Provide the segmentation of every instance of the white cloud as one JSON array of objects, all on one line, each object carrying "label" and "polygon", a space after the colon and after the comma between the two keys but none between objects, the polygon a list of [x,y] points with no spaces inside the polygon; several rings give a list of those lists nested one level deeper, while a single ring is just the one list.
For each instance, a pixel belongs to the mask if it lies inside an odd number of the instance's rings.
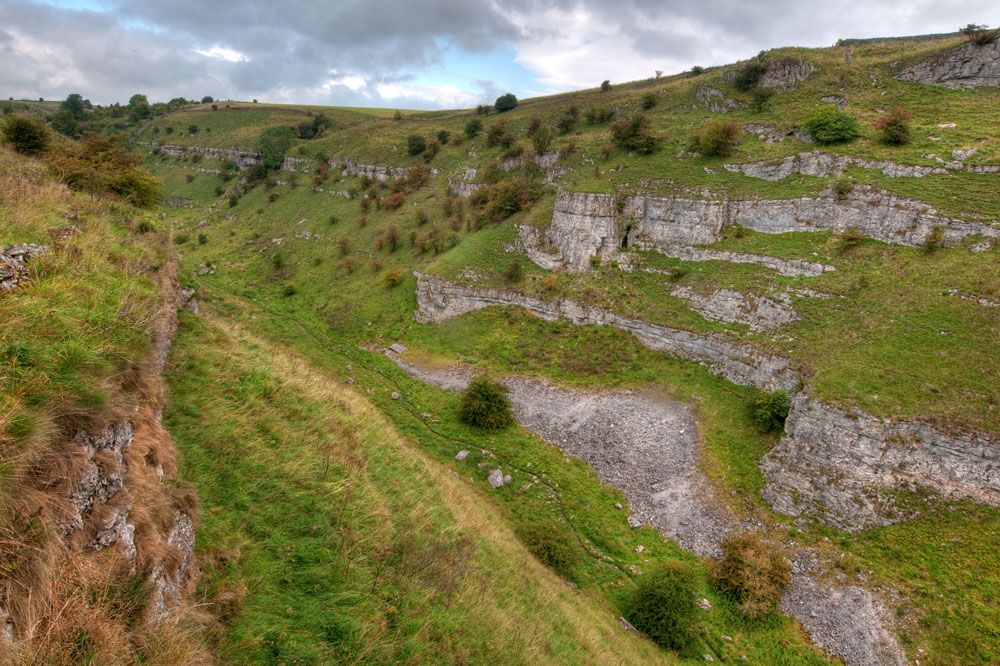
[{"label": "white cloud", "polygon": [[224,60],[233,63],[248,61],[251,59],[244,54],[232,49],[216,45],[208,49],[200,50],[196,50],[195,53],[207,57]]}]

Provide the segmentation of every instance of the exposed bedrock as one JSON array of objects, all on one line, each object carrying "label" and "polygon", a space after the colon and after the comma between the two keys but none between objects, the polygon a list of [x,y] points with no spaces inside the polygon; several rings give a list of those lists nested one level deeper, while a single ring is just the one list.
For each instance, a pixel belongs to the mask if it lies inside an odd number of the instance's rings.
[{"label": "exposed bedrock", "polygon": [[848,166],[854,166],[881,171],[886,177],[922,177],[933,174],[946,174],[953,170],[966,170],[977,173],[1000,173],[1000,165],[965,166],[959,158],[948,161],[940,160],[943,166],[926,166],[901,164],[887,161],[875,160],[815,151],[808,151],[782,158],[743,163],[724,164],[724,168],[730,172],[741,173],[747,176],[770,181],[777,181],[795,174],[801,174],[820,177],[841,176]]},{"label": "exposed bedrock", "polygon": [[883,420],[855,409],[846,410],[819,403],[801,394],[795,397],[785,427],[786,433],[778,445],[764,457],[760,465],[767,482],[763,495],[777,511],[791,515],[812,514],[841,529],[855,531],[896,522],[906,517],[894,504],[893,497],[899,489],[920,489],[934,491],[946,497],[968,499],[1000,507],[1000,438],[984,433],[945,434],[921,422]]},{"label": "exposed bedrock", "polygon": [[698,262],[705,261],[723,261],[731,263],[747,263],[761,265],[776,271],[781,274],[792,277],[817,276],[836,269],[832,266],[803,260],[787,259],[721,250],[704,249],[680,245],[664,245],[656,248],[658,252],[666,256],[686,261]]},{"label": "exposed bedrock", "polygon": [[869,186],[857,186],[843,198],[827,193],[818,196],[783,200],[703,200],[634,196],[617,201],[613,195],[559,191],[550,227],[536,237],[535,249],[545,246],[549,263],[578,271],[588,270],[591,257],[616,258],[627,248],[669,251],[676,247],[711,243],[721,239],[724,226],[741,226],[763,233],[773,233],[858,230],[867,236],[888,243],[919,247],[936,227],[942,227],[944,245],[955,245],[968,236],[1000,237],[1000,229],[989,223],[965,221],[940,215],[932,206]]},{"label": "exposed bedrock", "polygon": [[982,87],[1000,87],[1000,39],[981,45],[969,43],[935,55],[906,68],[897,77],[897,79],[935,85],[956,89]]},{"label": "exposed bedrock", "polygon": [[762,353],[748,346],[736,344],[719,335],[699,334],[622,317],[602,309],[586,307],[565,299],[553,302],[547,302],[511,291],[466,287],[428,275],[417,273],[417,320],[423,322],[439,322],[490,306],[511,306],[522,307],[548,321],[565,320],[578,325],[608,325],[629,332],[647,347],[702,364],[712,372],[737,384],[772,390],[792,390],[799,385],[799,377],[790,367],[786,359]]},{"label": "exposed bedrock", "polygon": [[250,149],[222,148],[199,146],[184,146],[166,144],[157,146],[162,154],[179,157],[186,154],[199,155],[207,158],[233,162],[241,169],[247,169],[260,163],[260,156],[259,151]]},{"label": "exposed bedrock", "polygon": [[790,295],[786,293],[777,294],[771,297],[743,293],[727,289],[721,289],[709,294],[700,294],[687,287],[676,287],[671,294],[686,301],[690,307],[706,319],[728,323],[738,323],[747,325],[751,330],[760,332],[774,329],[796,320],[799,316],[793,305]]},{"label": "exposed bedrock", "polygon": [[[858,410],[845,410],[814,401],[801,393],[794,398],[783,439],[760,463],[768,484],[763,495],[777,511],[793,515],[807,513],[841,529],[854,531],[895,522],[907,517],[893,504],[893,497],[902,486],[1000,506],[1000,442],[995,436],[982,433],[947,434],[920,422],[883,420]],[[547,320],[566,320],[578,325],[609,325],[629,332],[648,348],[705,365],[710,371],[734,383],[766,389],[796,391],[800,378],[789,366],[788,359],[766,354],[716,335],[699,334],[634,320],[565,300],[550,303],[510,291],[467,287],[417,272],[417,321],[439,322],[490,306],[520,306]]]}]

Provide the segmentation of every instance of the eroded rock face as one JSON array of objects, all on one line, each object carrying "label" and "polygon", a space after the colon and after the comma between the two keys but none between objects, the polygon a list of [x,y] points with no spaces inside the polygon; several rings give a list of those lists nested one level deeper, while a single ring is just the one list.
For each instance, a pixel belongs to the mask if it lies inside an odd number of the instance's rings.
[{"label": "eroded rock face", "polygon": [[732,110],[746,108],[746,104],[727,96],[722,91],[715,88],[706,86],[696,91],[695,95],[701,106],[710,111],[716,113],[726,113]]},{"label": "eroded rock face", "polygon": [[945,434],[923,423],[908,421],[889,422],[857,410],[845,410],[822,404],[801,394],[794,399],[785,427],[786,434],[778,445],[763,458],[760,465],[767,483],[763,496],[777,511],[791,515],[811,514],[840,529],[855,531],[899,521],[906,517],[893,503],[893,491],[902,488],[927,489],[949,497],[965,498],[1000,507],[1000,440],[984,433]]},{"label": "eroded rock face", "polygon": [[559,191],[555,202],[551,224],[546,233],[548,242],[556,251],[551,260],[556,261],[572,270],[581,271],[589,269],[591,257],[610,258],[616,256],[620,249],[621,241],[617,223],[616,203],[611,195]]},{"label": "eroded rock face", "polygon": [[260,151],[234,148],[220,148],[200,146],[182,146],[165,144],[158,147],[161,153],[172,156],[181,156],[188,154],[201,155],[208,158],[234,162],[243,171],[260,163]]},{"label": "eroded rock face", "polygon": [[149,612],[151,620],[155,623],[161,622],[180,601],[181,592],[188,577],[188,572],[194,557],[195,534],[193,522],[187,514],[178,511],[175,516],[174,526],[168,536],[166,542],[169,547],[176,550],[179,555],[176,567],[169,570],[160,565],[155,569],[150,578],[153,588]]},{"label": "eroded rock face", "polygon": [[417,279],[417,295],[418,311],[414,317],[421,322],[439,322],[490,306],[520,306],[549,321],[565,320],[577,325],[607,325],[629,332],[648,348],[697,362],[712,372],[737,384],[757,387],[768,390],[792,390],[798,386],[800,378],[789,366],[787,359],[765,354],[747,346],[735,344],[718,335],[704,335],[630,319],[596,308],[587,308],[569,300],[562,300],[550,303],[509,291],[468,287],[449,282],[433,276],[416,273]]},{"label": "eroded rock face", "polygon": [[[842,176],[845,168],[851,165],[878,170],[888,177],[922,177],[932,174],[948,174],[948,168],[898,164],[886,161],[871,160],[817,151],[808,151],[776,160],[767,160],[737,164],[725,164],[724,168],[730,172],[741,173],[747,176],[770,181],[777,181],[794,174],[800,174],[823,177]],[[962,168],[961,164],[957,162],[956,168]]]},{"label": "eroded rock face", "polygon": [[731,263],[745,263],[762,265],[789,277],[818,276],[825,272],[836,270],[833,266],[802,260],[792,260],[753,254],[733,252],[729,251],[665,245],[654,248],[666,256],[687,261],[723,261]]},{"label": "eroded rock face", "polygon": [[0,292],[8,291],[13,289],[29,280],[29,269],[27,265],[30,260],[47,251],[46,246],[34,244],[22,243],[0,248]]},{"label": "eroded rock face", "polygon": [[811,76],[817,70],[816,66],[809,62],[795,58],[779,58],[769,62],[765,72],[757,84],[762,87],[783,90],[789,89],[795,85]]},{"label": "eroded rock face", "polygon": [[[109,426],[95,434],[80,431],[72,442],[81,449],[84,460],[80,474],[69,497],[73,512],[62,529],[63,535],[83,529],[85,518],[93,512],[96,504],[107,504],[122,491],[127,468],[123,453],[132,444],[134,434],[132,424],[126,420]],[[105,534],[100,540],[105,548],[117,539]],[[111,522],[121,522],[116,519]]]},{"label": "eroded rock face", "polygon": [[755,331],[769,331],[791,322],[799,318],[789,295],[784,293],[769,297],[746,294],[728,289],[721,289],[706,295],[698,293],[687,287],[679,287],[671,291],[672,295],[686,301],[691,308],[707,319],[720,322],[745,324]]},{"label": "eroded rock face", "polygon": [[901,80],[917,82],[955,89],[982,87],[1000,87],[1000,39],[987,44],[981,45],[969,43],[933,56],[907,68],[896,77]]}]

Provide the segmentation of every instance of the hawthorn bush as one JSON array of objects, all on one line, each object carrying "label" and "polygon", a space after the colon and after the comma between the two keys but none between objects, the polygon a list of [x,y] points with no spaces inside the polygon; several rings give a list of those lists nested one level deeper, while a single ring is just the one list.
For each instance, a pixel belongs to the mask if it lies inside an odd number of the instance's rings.
[{"label": "hawthorn bush", "polygon": [[723,120],[712,120],[705,123],[695,131],[692,137],[691,148],[707,156],[728,156],[732,154],[739,143],[742,128],[736,122]]},{"label": "hawthorn bush", "polygon": [[461,421],[467,424],[484,430],[495,431],[504,429],[513,422],[511,407],[506,388],[501,384],[486,377],[480,377],[473,380],[462,394],[459,410],[459,416]]},{"label": "hawthorn bush", "polygon": [[33,118],[17,114],[10,114],[5,117],[1,127],[3,139],[17,152],[26,155],[37,155],[45,151],[49,143],[49,133],[44,124]]},{"label": "hawthorn bush", "polygon": [[623,118],[612,125],[611,132],[613,142],[621,148],[630,151],[646,154],[653,152],[656,148],[659,140],[651,131],[651,121],[647,116],[639,114],[628,118]]},{"label": "hawthorn bush", "polygon": [[875,129],[881,131],[882,142],[888,145],[904,145],[910,142],[912,138],[912,132],[910,124],[912,120],[911,114],[902,107],[895,107],[886,113],[875,122]]},{"label": "hawthorn bush", "polygon": [[698,586],[693,571],[677,561],[667,563],[639,578],[637,587],[625,604],[624,615],[636,628],[662,647],[680,652],[686,652],[697,642],[698,610],[697,602]]},{"label": "hawthorn bush", "polygon": [[810,133],[818,142],[825,144],[845,143],[853,140],[861,135],[860,126],[854,117],[833,107],[827,106],[815,110],[804,125],[804,129]]}]

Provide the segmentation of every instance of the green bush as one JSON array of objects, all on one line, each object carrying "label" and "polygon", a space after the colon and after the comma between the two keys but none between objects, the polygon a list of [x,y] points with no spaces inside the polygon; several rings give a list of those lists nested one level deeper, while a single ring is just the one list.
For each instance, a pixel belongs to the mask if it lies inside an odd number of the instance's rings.
[{"label": "green bush", "polygon": [[16,114],[10,114],[5,117],[2,126],[2,134],[4,139],[16,152],[27,155],[37,155],[45,151],[49,143],[49,133],[44,124],[33,118]]},{"label": "green bush", "polygon": [[467,137],[471,139],[476,137],[482,130],[482,121],[477,118],[471,118],[465,125],[464,132]]},{"label": "green bush", "polygon": [[259,139],[260,159],[264,168],[271,171],[275,171],[281,168],[285,156],[295,139],[295,134],[291,127],[284,126],[266,128],[261,134]]},{"label": "green bush", "polygon": [[512,284],[520,282],[523,278],[524,274],[523,266],[520,260],[515,258],[508,266],[504,273],[504,277],[507,282]]},{"label": "green bush", "polygon": [[924,253],[931,253],[943,247],[944,232],[942,225],[935,225],[925,238],[922,246]]},{"label": "green bush", "polygon": [[875,124],[875,129],[882,131],[881,141],[888,145],[904,145],[909,143],[913,137],[910,125],[912,118],[908,111],[900,107],[895,107],[882,116]]},{"label": "green bush", "polygon": [[183,232],[181,232],[174,235],[173,242],[177,245],[182,245],[187,243],[190,239],[190,234]]},{"label": "green bush", "polygon": [[775,90],[771,88],[758,88],[754,90],[751,98],[750,107],[754,112],[761,113],[769,109],[772,101],[776,94]]},{"label": "green bush", "polygon": [[580,560],[580,549],[575,537],[567,525],[553,519],[533,520],[525,526],[518,526],[516,530],[518,537],[537,559],[564,578],[572,580]]},{"label": "green bush", "polygon": [[399,268],[394,268],[386,271],[383,275],[383,281],[387,288],[390,289],[394,288],[401,283],[405,274],[403,270]]},{"label": "green bush", "polygon": [[693,572],[680,562],[669,562],[639,578],[637,587],[625,604],[624,615],[636,628],[662,647],[680,652],[687,652],[696,643],[699,611],[697,604],[698,585]]},{"label": "green bush", "polygon": [[860,126],[854,117],[831,106],[816,108],[803,127],[820,143],[827,144],[850,142],[861,135]]},{"label": "green bush", "polygon": [[765,432],[779,432],[783,429],[790,407],[790,398],[786,392],[776,392],[772,393],[762,393],[750,403],[750,418]]},{"label": "green bush", "polygon": [[764,542],[757,534],[738,534],[726,538],[722,544],[722,557],[713,569],[713,579],[719,590],[737,602],[742,613],[751,619],[760,619],[776,610],[784,591],[790,583],[790,568],[780,550]]},{"label": "green bush", "polygon": [[719,120],[710,120],[697,129],[693,135],[691,147],[706,156],[728,156],[733,153],[740,140],[741,130],[740,126],[733,121]]},{"label": "green bush", "polygon": [[493,431],[500,430],[510,425],[513,421],[510,402],[507,396],[507,389],[499,383],[486,377],[480,377],[473,380],[462,394],[459,409],[459,416],[461,421],[467,424],[484,430]]},{"label": "green bush", "polygon": [[553,131],[548,126],[541,126],[534,131],[531,136],[533,147],[536,153],[539,154],[543,153],[549,148],[554,137]]},{"label": "green bush", "polygon": [[749,91],[757,87],[767,70],[767,64],[763,59],[758,56],[745,63],[733,76],[733,84],[736,89],[745,92]]},{"label": "green bush", "polygon": [[647,116],[639,114],[630,118],[623,118],[612,125],[611,130],[612,139],[616,145],[623,149],[645,154],[653,152],[657,146],[659,139],[651,132],[651,121]]},{"label": "green bush", "polygon": [[426,150],[427,144],[426,139],[420,135],[415,134],[409,136],[407,139],[407,151],[410,156],[418,156]]},{"label": "green bush", "polygon": [[518,103],[518,102],[516,97],[511,93],[507,93],[502,95],[496,99],[494,106],[497,112],[504,112],[515,109]]},{"label": "green bush", "polygon": [[283,285],[282,290],[282,296],[289,297],[295,295],[297,292],[297,288],[294,283],[288,282]]},{"label": "green bush", "polygon": [[640,104],[642,109],[647,110],[654,108],[657,104],[658,100],[655,93],[646,93],[642,98]]},{"label": "green bush", "polygon": [[607,92],[611,91],[612,87],[610,80],[605,80],[601,83],[600,88],[602,92]]}]

